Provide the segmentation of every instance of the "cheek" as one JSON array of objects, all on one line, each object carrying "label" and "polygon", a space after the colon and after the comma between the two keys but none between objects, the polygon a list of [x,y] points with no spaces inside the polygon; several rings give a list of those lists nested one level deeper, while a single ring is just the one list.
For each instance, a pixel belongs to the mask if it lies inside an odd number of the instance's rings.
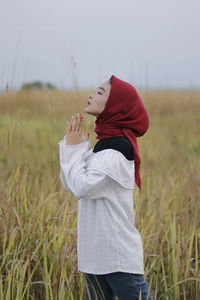
[{"label": "cheek", "polygon": [[103,98],[101,98],[97,104],[99,109],[101,110],[105,108],[106,102],[107,101]]},{"label": "cheek", "polygon": [[103,108],[105,108],[107,101],[108,97],[107,99],[107,96],[106,96],[102,98],[102,104]]},{"label": "cheek", "polygon": [[88,107],[91,107],[91,109],[96,109],[94,110],[102,111],[105,107],[107,100],[107,98],[105,97],[99,96],[101,97],[96,97],[93,101],[92,105]]},{"label": "cheek", "polygon": [[101,107],[102,106],[103,100],[101,97],[96,97],[93,102],[93,106],[96,107]]}]

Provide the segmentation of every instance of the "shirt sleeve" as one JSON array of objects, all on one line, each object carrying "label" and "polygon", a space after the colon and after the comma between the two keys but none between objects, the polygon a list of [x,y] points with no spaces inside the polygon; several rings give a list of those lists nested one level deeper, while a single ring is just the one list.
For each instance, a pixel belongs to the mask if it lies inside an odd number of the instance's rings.
[{"label": "shirt sleeve", "polygon": [[85,141],[79,144],[71,145],[66,144],[65,136],[64,139],[58,143],[59,145],[59,150],[60,168],[61,166],[60,175],[60,179],[62,184],[64,188],[75,195],[77,199],[83,198],[90,199],[95,199],[104,197],[104,189],[107,178],[107,174],[97,170],[93,170],[87,171],[86,168],[86,163],[84,157],[85,153],[87,152],[91,145],[90,141]]},{"label": "shirt sleeve", "polygon": [[65,190],[70,191],[68,192],[72,192],[70,188],[67,184],[66,179],[65,181],[65,177],[62,167],[60,170],[60,180]]}]

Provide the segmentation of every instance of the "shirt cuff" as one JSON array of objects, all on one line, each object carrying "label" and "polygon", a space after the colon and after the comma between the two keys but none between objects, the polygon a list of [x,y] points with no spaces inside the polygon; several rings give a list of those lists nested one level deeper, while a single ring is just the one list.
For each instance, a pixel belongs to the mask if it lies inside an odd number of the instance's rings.
[{"label": "shirt cuff", "polygon": [[64,138],[60,141],[58,143],[61,148],[75,148],[82,147],[82,145],[86,145],[84,144],[88,143],[90,148],[91,144],[89,140],[85,141],[83,141],[84,137],[84,135],[82,135],[82,142],[78,144],[67,144],[66,141],[66,136],[64,136]]}]

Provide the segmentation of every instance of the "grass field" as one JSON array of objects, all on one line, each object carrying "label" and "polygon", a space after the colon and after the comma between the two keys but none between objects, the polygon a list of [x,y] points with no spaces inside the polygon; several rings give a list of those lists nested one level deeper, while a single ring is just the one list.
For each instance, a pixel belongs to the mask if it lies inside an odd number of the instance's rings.
[{"label": "grass field", "polygon": [[[95,117],[87,115],[84,111],[90,91],[35,91],[29,92],[8,92],[0,95],[0,238],[0,300],[42,299],[46,300],[85,299],[81,273],[77,271],[77,254],[76,249],[77,199],[62,187],[59,177],[60,168],[58,143],[65,135],[66,122],[74,114],[81,112],[85,120],[85,135],[89,130],[92,147],[97,143],[94,127]],[[200,300],[200,133],[200,91],[163,91],[143,91],[139,93],[149,113],[150,125],[148,132],[138,140],[141,159],[142,192],[136,186],[133,200],[136,219],[136,226],[141,233],[144,249],[145,276],[154,299],[179,300]]]}]

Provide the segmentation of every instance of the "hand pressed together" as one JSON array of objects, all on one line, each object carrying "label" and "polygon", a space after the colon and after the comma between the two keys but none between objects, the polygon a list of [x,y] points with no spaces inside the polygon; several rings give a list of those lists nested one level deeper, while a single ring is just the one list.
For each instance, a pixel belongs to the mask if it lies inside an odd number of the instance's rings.
[{"label": "hand pressed together", "polygon": [[82,141],[82,136],[83,126],[84,120],[81,114],[76,114],[78,115],[72,116],[71,121],[66,123],[66,143],[69,144],[73,145],[76,144],[80,144],[80,143],[88,140],[89,138],[89,133],[85,136],[83,140]]}]

